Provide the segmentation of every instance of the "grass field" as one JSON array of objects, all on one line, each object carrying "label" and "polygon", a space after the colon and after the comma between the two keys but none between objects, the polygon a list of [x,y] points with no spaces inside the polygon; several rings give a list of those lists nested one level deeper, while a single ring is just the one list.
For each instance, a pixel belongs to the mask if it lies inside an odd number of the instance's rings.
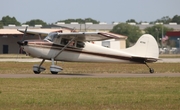
[{"label": "grass field", "polygon": [[[79,63],[73,62],[75,63],[69,62],[59,62],[56,64],[60,66],[64,69],[61,73],[65,74],[68,73],[77,74],[96,73],[136,73],[140,73],[144,74],[149,73],[149,69],[143,64],[132,64],[114,63]],[[0,74],[33,74],[32,70],[32,66],[35,64],[40,64],[40,62],[18,62],[0,62]],[[150,63],[149,66],[155,70],[155,73],[180,73],[180,63]],[[41,73],[44,74],[50,74],[49,68],[51,64],[51,62],[45,62],[43,65],[47,70]]]},{"label": "grass field", "polygon": [[[138,110],[150,110],[154,109],[159,110],[170,110],[168,109],[176,110],[180,110],[180,77],[155,77],[149,78],[0,78],[0,110],[66,110],[129,110],[133,109]],[[78,63],[62,62],[58,62],[57,66],[58,65],[63,67],[64,69],[62,73],[65,74],[72,73],[70,74],[102,73],[120,73],[149,74],[148,68],[142,64],[132,64],[110,63]],[[32,69],[33,64],[39,64],[39,62],[35,63],[7,62],[0,62],[0,74],[33,74]],[[150,66],[155,69],[156,73],[180,73],[180,63],[151,63]],[[50,74],[49,70],[50,62],[47,62],[42,65],[48,69],[40,74]]]},{"label": "grass field", "polygon": [[22,59],[27,58],[33,58],[29,56],[27,56],[24,54],[0,54],[0,59],[4,59],[11,58],[9,59],[13,58],[17,58],[15,59],[20,58]]},{"label": "grass field", "polygon": [[180,110],[180,78],[171,78],[166,77],[162,78],[56,78],[33,78],[7,79],[0,78],[0,109],[3,110],[63,110],[61,109],[68,110],[114,110],[120,109],[123,110],[130,110],[128,109],[143,110],[153,109],[160,110],[166,110],[170,109],[175,110]]}]

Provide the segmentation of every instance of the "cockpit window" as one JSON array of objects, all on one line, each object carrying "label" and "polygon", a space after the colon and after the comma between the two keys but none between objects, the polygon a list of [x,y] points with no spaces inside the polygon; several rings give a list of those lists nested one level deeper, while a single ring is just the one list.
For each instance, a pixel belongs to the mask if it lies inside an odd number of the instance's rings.
[{"label": "cockpit window", "polygon": [[48,40],[52,42],[54,41],[54,39],[58,37],[58,33],[57,32],[53,32],[49,34],[48,35],[45,39],[46,40]]},{"label": "cockpit window", "polygon": [[80,41],[77,41],[77,45],[75,45],[79,48],[84,48],[84,44],[85,46],[84,42]]},{"label": "cockpit window", "polygon": [[[85,44],[84,42],[80,41],[72,41],[68,46],[72,47],[83,48],[84,48]],[[72,39],[62,38],[60,44],[65,45],[67,45],[71,40]]]},{"label": "cockpit window", "polygon": [[64,45],[69,44],[67,43],[71,40],[63,38],[61,40],[61,44]]},{"label": "cockpit window", "polygon": [[65,45],[69,43],[70,41],[72,42],[68,45],[69,46],[74,47],[75,45],[75,41],[72,41],[69,39],[63,38],[62,37],[61,42],[60,44]]}]

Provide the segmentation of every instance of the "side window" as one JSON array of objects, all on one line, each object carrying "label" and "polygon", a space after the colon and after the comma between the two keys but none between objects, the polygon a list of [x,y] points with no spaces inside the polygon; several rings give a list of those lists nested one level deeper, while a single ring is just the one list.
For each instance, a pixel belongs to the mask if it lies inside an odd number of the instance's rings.
[{"label": "side window", "polygon": [[69,41],[69,39],[62,38],[61,41],[61,43],[59,44],[66,45]]},{"label": "side window", "polygon": [[84,48],[84,44],[85,46],[84,42],[80,41],[77,41],[77,45],[75,45],[79,48]]},{"label": "side window", "polygon": [[110,48],[110,41],[102,41],[102,46],[109,48]]},{"label": "side window", "polygon": [[57,34],[54,34],[52,38],[52,42],[55,42],[57,40],[58,36]]}]

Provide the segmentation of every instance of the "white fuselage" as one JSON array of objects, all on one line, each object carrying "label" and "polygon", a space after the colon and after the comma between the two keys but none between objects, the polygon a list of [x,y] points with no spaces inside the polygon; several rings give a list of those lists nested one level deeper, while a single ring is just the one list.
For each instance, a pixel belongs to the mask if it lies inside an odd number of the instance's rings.
[{"label": "white fuselage", "polygon": [[39,42],[33,43],[35,42],[29,42],[28,45],[22,46],[24,51],[31,56],[44,59],[51,60],[52,58],[55,60],[59,61],[63,61],[82,62],[130,62],[131,56],[133,56],[129,53],[122,51],[115,50],[108,48],[100,46],[87,42],[85,42],[85,44],[83,48],[71,47],[69,46],[64,50],[57,56],[56,55],[60,52],[63,47],[62,45],[55,44],[48,42],[43,43]]}]

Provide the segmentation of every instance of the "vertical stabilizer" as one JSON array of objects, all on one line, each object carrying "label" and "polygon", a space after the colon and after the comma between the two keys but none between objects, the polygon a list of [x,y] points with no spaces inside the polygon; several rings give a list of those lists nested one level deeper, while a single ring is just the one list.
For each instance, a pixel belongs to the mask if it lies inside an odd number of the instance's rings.
[{"label": "vertical stabilizer", "polygon": [[131,53],[134,57],[138,57],[151,58],[155,58],[155,59],[159,58],[159,50],[158,45],[156,41],[152,35],[148,34],[145,34],[141,36],[138,40],[135,45],[129,48],[123,50],[126,52]]}]

